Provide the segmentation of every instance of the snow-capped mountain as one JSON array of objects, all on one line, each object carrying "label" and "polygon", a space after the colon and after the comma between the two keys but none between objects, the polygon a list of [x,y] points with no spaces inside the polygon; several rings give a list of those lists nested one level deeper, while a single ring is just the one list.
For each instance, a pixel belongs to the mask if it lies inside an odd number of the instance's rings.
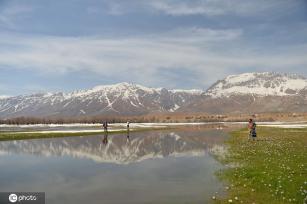
[{"label": "snow-capped mountain", "polygon": [[301,76],[288,74],[283,74],[271,72],[264,72],[262,73],[246,73],[238,75],[231,75],[222,80],[218,81],[214,84],[205,92],[201,90],[170,90],[163,88],[150,88],[135,84],[127,83],[122,83],[111,85],[98,86],[91,89],[75,91],[70,93],[48,93],[16,96],[0,98],[0,118],[10,118],[24,116],[44,117],[48,116],[61,117],[91,116],[100,115],[118,115],[122,116],[141,115],[152,113],[179,112],[229,113],[282,112],[307,112],[307,79]]},{"label": "snow-capped mountain", "polygon": [[216,113],[248,113],[271,112],[307,112],[307,79],[301,76],[288,74],[283,74],[271,72],[264,72],[262,73],[246,73],[238,75],[231,75],[222,80],[218,81],[214,84],[205,92],[204,97],[199,100],[197,99],[186,107],[181,109],[182,111]]},{"label": "snow-capped mountain", "polygon": [[16,117],[21,116],[37,116],[41,117],[48,116],[62,116],[99,115],[103,114],[122,115],[139,115],[154,112],[173,112],[180,108],[183,104],[187,104],[196,98],[201,97],[202,91],[200,90],[168,90],[164,88],[150,88],[135,84],[127,83],[121,83],[113,85],[98,86],[91,89],[75,91],[70,93],[49,93],[18,96],[0,99],[0,118]]},{"label": "snow-capped mountain", "polygon": [[238,75],[231,75],[222,80],[220,80],[217,82],[207,90],[206,95],[213,97],[228,97],[234,95],[241,95],[252,94],[258,96],[289,96],[298,95],[307,90],[307,79],[301,76],[295,75],[274,73],[272,72],[265,72],[263,73],[246,73]]}]

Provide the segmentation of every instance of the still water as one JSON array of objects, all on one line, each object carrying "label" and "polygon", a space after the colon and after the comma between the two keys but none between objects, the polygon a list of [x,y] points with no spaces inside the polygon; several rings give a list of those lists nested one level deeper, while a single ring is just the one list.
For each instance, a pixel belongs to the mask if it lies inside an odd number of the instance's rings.
[{"label": "still water", "polygon": [[129,138],[125,134],[120,135],[73,137],[0,142],[0,192],[17,191],[41,191],[46,192],[46,203],[64,203],[68,204],[99,203],[108,204],[119,203],[207,203],[216,192],[222,195],[222,185],[213,173],[224,167],[212,156],[214,151],[223,149],[223,142],[228,134],[220,130],[196,128],[174,130],[130,133]]}]

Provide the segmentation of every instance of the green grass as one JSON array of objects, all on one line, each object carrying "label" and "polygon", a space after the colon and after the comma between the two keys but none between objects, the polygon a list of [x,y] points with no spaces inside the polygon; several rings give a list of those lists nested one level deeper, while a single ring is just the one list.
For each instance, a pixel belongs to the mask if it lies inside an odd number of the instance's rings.
[{"label": "green grass", "polygon": [[230,198],[233,203],[279,204],[280,203],[306,203],[307,191],[307,129],[284,129],[278,128],[258,127],[258,136],[257,141],[247,141],[248,130],[244,129],[232,132],[230,138],[227,143],[229,149],[226,158],[222,161],[230,166],[217,174],[221,179],[227,183],[229,189],[227,197],[216,201],[215,203],[229,203]]},{"label": "green grass", "polygon": [[[100,132],[88,132],[68,133],[38,133],[28,133],[8,132],[0,132],[0,141],[18,140],[35,139],[53,138],[62,137],[82,136],[91,136],[100,135],[104,134],[104,130]],[[156,130],[160,130],[171,129],[169,128],[137,128],[139,129],[130,130],[130,133],[134,132],[138,132]],[[109,136],[111,134],[124,134],[128,132],[125,130],[119,130],[117,131],[108,132]]]}]

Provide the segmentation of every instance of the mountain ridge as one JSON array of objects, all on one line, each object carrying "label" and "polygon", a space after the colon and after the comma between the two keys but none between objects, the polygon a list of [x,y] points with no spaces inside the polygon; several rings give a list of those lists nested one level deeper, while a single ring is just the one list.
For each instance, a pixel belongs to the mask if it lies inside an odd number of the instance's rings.
[{"label": "mountain ridge", "polygon": [[111,85],[101,85],[88,89],[69,92],[41,93],[0,98],[0,118],[8,118],[24,116],[43,117],[51,116],[64,117],[89,116],[102,115],[130,116],[135,115],[143,115],[151,113],[178,112],[204,112],[209,113],[258,112],[275,111],[279,112],[286,111],[294,111],[303,112],[307,111],[307,79],[302,76],[294,74],[288,74],[273,72],[255,72],[228,76],[223,79],[216,82],[205,91],[197,89],[186,90],[182,89],[151,88],[137,84],[124,82]]},{"label": "mountain ridge", "polygon": [[230,75],[222,80],[218,80],[217,82],[207,89],[206,94],[213,97],[227,97],[231,95],[238,94],[253,94],[261,96],[282,96],[297,95],[301,91],[307,88],[307,79],[302,76],[294,74],[283,74],[275,72],[265,72],[259,73],[253,72],[255,73],[245,73],[237,75]]},{"label": "mountain ridge", "polygon": [[54,93],[42,93],[27,95],[23,95],[11,97],[0,100],[0,118],[8,117],[29,116],[49,116],[53,115],[60,116],[71,116],[108,114],[123,115],[139,115],[146,114],[150,112],[160,112],[167,111],[172,112],[176,110],[184,103],[188,102],[202,94],[202,90],[170,90],[163,88],[150,88],[136,84],[128,83],[125,82],[112,85],[97,86],[91,89],[74,91],[67,93],[60,92]]}]

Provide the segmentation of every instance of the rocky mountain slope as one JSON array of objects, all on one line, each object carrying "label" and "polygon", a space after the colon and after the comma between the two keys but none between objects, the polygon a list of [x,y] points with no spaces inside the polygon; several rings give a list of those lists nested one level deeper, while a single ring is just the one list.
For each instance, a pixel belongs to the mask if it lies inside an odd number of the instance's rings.
[{"label": "rocky mountain slope", "polygon": [[85,115],[89,116],[105,114],[106,115],[140,115],[152,112],[174,112],[184,104],[189,103],[202,95],[202,90],[168,90],[164,88],[150,88],[135,84],[123,83],[113,85],[98,86],[88,90],[81,90],[68,93],[48,93],[42,94],[24,95],[0,99],[0,118],[5,118],[23,116],[37,116],[41,117],[50,116],[67,117]]},{"label": "rocky mountain slope", "polygon": [[91,89],[75,91],[70,93],[50,93],[26,95],[0,98],[0,118],[10,118],[24,116],[47,117],[45,116],[64,117],[89,116],[102,115],[122,115],[126,116],[137,115],[142,115],[150,113],[189,112],[203,112],[215,114],[226,113],[245,113],[268,112],[307,112],[307,79],[301,76],[296,75],[267,72],[261,73],[246,73],[238,75],[231,75],[222,80],[218,81],[210,87],[207,91],[197,90],[168,90],[164,88],[150,88],[135,84],[123,83],[112,85],[98,86]]},{"label": "rocky mountain slope", "polygon": [[223,97],[228,97],[236,95],[244,95],[267,96],[296,96],[307,93],[307,82],[306,78],[297,75],[283,74],[268,72],[262,73],[246,73],[238,75],[231,75],[222,80],[218,81],[214,84],[206,91],[206,95],[210,96],[214,98]]},{"label": "rocky mountain slope", "polygon": [[194,111],[192,112],[204,111],[208,113],[247,113],[270,112],[307,112],[307,79],[301,76],[288,74],[284,74],[268,72],[262,73],[246,73],[238,75],[231,75],[222,80],[219,80],[208,89],[200,100],[196,100],[184,108],[184,111]]}]

